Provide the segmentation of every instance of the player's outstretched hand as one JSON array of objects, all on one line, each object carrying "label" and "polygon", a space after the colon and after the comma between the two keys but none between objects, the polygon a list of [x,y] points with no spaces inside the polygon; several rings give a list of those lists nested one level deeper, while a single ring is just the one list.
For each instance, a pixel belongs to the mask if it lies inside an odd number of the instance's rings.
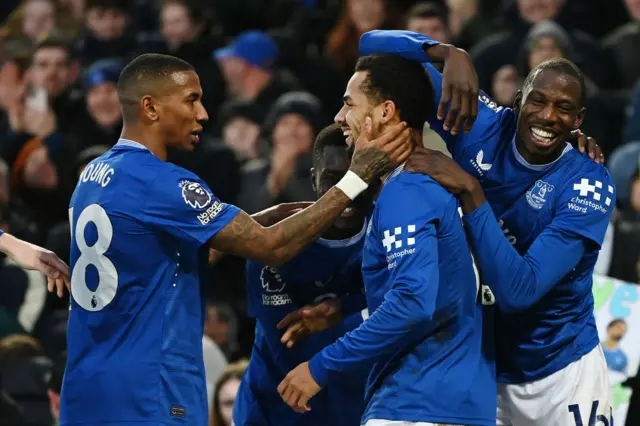
[{"label": "player's outstretched hand", "polygon": [[308,401],[318,393],[322,388],[316,382],[311,374],[308,362],[304,362],[288,373],[278,387],[278,391],[284,402],[297,412],[302,413],[312,410],[308,405]]},{"label": "player's outstretched hand", "polygon": [[586,135],[580,130],[576,130],[571,133],[570,142],[577,143],[579,151],[583,154],[586,152],[592,160],[593,159],[596,163],[605,163],[605,157],[600,147],[595,140],[595,139]]},{"label": "player's outstretched hand", "polygon": [[16,238],[6,233],[0,236],[2,240],[2,250],[22,268],[30,270],[36,270],[46,275],[48,280],[48,289],[50,293],[56,290],[58,297],[63,297],[65,287],[70,291],[69,267],[54,253],[45,249]]},{"label": "player's outstretched hand", "polygon": [[372,122],[370,117],[366,117],[362,131],[355,144],[355,149],[350,168],[350,171],[355,172],[365,183],[370,183],[383,174],[393,168],[403,163],[409,156],[413,149],[414,145],[411,139],[411,131],[407,126],[406,122],[399,123],[388,129],[385,133],[374,139],[372,137]]},{"label": "player's outstretched hand", "polygon": [[250,216],[263,227],[269,227],[299,212],[313,204],[313,202],[294,202],[290,203],[283,203],[266,209]]},{"label": "player's outstretched hand", "polygon": [[[463,131],[469,133],[478,115],[478,104],[479,84],[478,77],[469,55],[463,50],[447,45],[447,53],[445,57],[442,75],[442,93],[437,112],[438,119],[444,119],[443,127],[445,131],[450,131],[453,136]],[[449,104],[449,109],[445,118],[445,112]]]},{"label": "player's outstretched hand", "polygon": [[342,320],[341,305],[339,299],[330,299],[314,305],[307,305],[295,311],[290,313],[281,320],[277,326],[280,329],[287,328],[281,339],[281,343],[285,344],[288,348],[292,348],[296,342],[313,333],[323,331],[337,324]]}]

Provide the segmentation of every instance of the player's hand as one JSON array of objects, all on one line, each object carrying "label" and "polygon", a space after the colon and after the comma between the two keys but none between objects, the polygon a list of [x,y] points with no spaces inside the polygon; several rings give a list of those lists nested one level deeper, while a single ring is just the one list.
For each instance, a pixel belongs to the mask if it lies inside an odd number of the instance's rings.
[{"label": "player's hand", "polygon": [[430,176],[451,193],[459,194],[468,188],[468,181],[474,178],[467,173],[453,160],[439,151],[430,150],[423,147],[417,147],[407,161],[405,166],[405,170],[415,173],[425,174]]},{"label": "player's hand", "polygon": [[355,143],[355,148],[351,163],[350,170],[357,174],[361,179],[370,184],[375,179],[391,169],[406,161],[413,149],[414,145],[411,139],[411,131],[407,126],[407,122],[402,122],[395,125],[388,129],[385,133],[374,139],[372,137],[372,122],[370,117],[366,117],[362,131]]},{"label": "player's hand", "polygon": [[[453,46],[441,45],[429,47],[429,52],[436,48],[446,49],[444,55],[444,66],[442,74],[442,94],[437,112],[438,119],[444,120],[443,127],[445,131],[450,131],[453,136],[463,131],[467,134],[471,129],[478,115],[479,80],[470,57],[467,52]],[[445,118],[446,106],[450,107]]]},{"label": "player's hand", "polygon": [[251,216],[254,220],[264,227],[269,227],[299,212],[313,204],[313,202],[294,202],[292,203],[285,203],[274,206],[252,215]]},{"label": "player's hand", "polygon": [[314,305],[308,305],[288,314],[276,325],[280,329],[287,328],[281,339],[281,343],[285,344],[288,348],[292,348],[296,342],[313,333],[323,331],[339,323],[342,319],[341,304],[339,299],[326,300]]},{"label": "player's hand", "polygon": [[312,410],[308,405],[308,401],[318,393],[322,389],[315,381],[310,371],[308,362],[304,362],[288,373],[278,387],[278,391],[284,402],[297,412],[302,413]]},{"label": "player's hand", "polygon": [[435,180],[448,191],[452,193],[460,196],[463,211],[467,213],[471,212],[481,205],[485,200],[484,192],[476,179],[467,173],[453,160],[439,151],[430,150],[422,147],[417,147],[405,165],[405,170],[415,173],[427,174]]},{"label": "player's hand", "polygon": [[1,236],[3,251],[23,269],[32,270],[36,270],[47,276],[49,293],[55,290],[59,298],[63,297],[65,287],[70,291],[69,267],[54,253],[38,246],[23,241],[5,233]]},{"label": "player's hand", "polygon": [[578,147],[579,151],[583,154],[587,152],[590,158],[594,160],[597,163],[604,163],[605,157],[601,149],[597,143],[596,143],[595,139],[586,135],[579,130],[576,130],[571,133],[570,142],[574,143],[577,142]]}]

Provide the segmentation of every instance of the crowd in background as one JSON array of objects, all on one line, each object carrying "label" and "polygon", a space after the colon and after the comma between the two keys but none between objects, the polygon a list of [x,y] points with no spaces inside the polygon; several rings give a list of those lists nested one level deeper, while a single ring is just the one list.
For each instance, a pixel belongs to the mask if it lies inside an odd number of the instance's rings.
[{"label": "crowd in background", "polygon": [[[510,106],[528,70],[547,59],[564,56],[578,64],[587,77],[586,116],[582,131],[595,138],[603,150],[617,186],[617,205],[597,267],[596,272],[633,283],[640,280],[640,0],[445,0],[421,2],[405,0],[4,0],[0,1],[0,165],[0,227],[18,237],[50,249],[68,262],[69,252],[68,204],[82,167],[118,142],[122,121],[116,86],[120,71],[129,59],[146,52],[169,53],[190,62],[199,74],[209,117],[205,133],[193,152],[172,152],[169,160],[198,174],[219,198],[253,213],[280,202],[312,200],[315,196],[310,184],[311,150],[317,132],[332,121],[342,102],[342,93],[357,60],[359,36],[372,29],[409,29],[470,51],[483,89],[500,105]],[[35,425],[54,424],[64,360],[66,319],[70,302],[47,293],[44,276],[22,270],[3,257],[0,261],[0,362],[3,392],[0,413],[14,413],[17,424],[26,417]],[[234,395],[244,363],[233,363],[249,355],[253,336],[252,321],[246,316],[243,260],[229,256],[214,267],[208,267],[203,249],[202,273],[208,301],[203,341],[213,424],[228,426]]]}]

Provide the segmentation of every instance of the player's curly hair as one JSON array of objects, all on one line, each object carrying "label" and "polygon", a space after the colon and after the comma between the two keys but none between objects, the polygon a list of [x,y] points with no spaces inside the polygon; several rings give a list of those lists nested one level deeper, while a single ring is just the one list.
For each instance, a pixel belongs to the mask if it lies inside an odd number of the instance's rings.
[{"label": "player's curly hair", "polygon": [[421,64],[395,55],[385,54],[376,54],[362,57],[358,61],[355,68],[355,72],[367,72],[367,77],[363,82],[361,88],[370,99],[378,103],[388,100],[393,101],[399,114],[400,119],[407,122],[409,128],[421,131],[432,109],[434,93],[432,82]]}]

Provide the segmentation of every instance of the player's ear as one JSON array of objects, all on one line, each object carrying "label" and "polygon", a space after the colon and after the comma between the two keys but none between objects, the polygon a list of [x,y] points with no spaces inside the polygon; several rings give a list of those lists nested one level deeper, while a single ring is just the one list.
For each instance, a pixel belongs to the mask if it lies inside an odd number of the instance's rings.
[{"label": "player's ear", "polygon": [[157,106],[155,100],[151,96],[147,95],[141,99],[140,103],[142,110],[143,115],[147,117],[150,121],[158,121],[158,115]]},{"label": "player's ear", "polygon": [[578,112],[576,115],[573,125],[573,130],[575,130],[579,129],[583,122],[585,116],[586,110],[586,108],[582,107]]},{"label": "player's ear", "polygon": [[394,118],[396,114],[396,107],[393,101],[388,100],[380,103],[381,111],[380,124],[386,124]]},{"label": "player's ear", "polygon": [[523,96],[523,94],[522,90],[518,90],[515,97],[513,104],[513,110],[518,113],[519,111],[520,113],[520,108]]},{"label": "player's ear", "polygon": [[315,169],[312,167],[310,170],[311,184],[314,191],[315,192],[317,192],[316,177]]}]

